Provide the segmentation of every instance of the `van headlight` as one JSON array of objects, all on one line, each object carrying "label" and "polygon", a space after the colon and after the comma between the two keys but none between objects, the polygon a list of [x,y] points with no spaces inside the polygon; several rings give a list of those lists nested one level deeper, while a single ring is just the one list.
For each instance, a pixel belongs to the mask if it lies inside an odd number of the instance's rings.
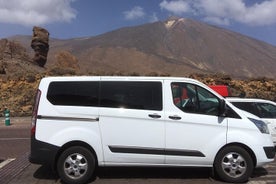
[{"label": "van headlight", "polygon": [[255,124],[260,131],[262,133],[269,134],[269,130],[267,124],[260,120],[255,119],[251,118],[248,118],[249,120]]}]

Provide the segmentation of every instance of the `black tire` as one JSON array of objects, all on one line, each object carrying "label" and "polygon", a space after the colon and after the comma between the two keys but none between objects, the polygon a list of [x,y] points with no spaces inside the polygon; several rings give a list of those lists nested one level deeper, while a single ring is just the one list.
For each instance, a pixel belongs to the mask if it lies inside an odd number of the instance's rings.
[{"label": "black tire", "polygon": [[63,182],[69,184],[82,184],[86,183],[92,178],[95,168],[95,158],[93,154],[87,149],[83,147],[79,146],[75,146],[69,148],[64,151],[63,151],[58,160],[57,165],[57,170],[60,177]]},{"label": "black tire", "polygon": [[219,178],[226,182],[236,183],[240,183],[248,181],[248,180],[251,175],[253,171],[254,167],[252,159],[250,155],[246,150],[241,147],[237,146],[229,146],[224,148],[217,154],[214,165],[215,171]]}]

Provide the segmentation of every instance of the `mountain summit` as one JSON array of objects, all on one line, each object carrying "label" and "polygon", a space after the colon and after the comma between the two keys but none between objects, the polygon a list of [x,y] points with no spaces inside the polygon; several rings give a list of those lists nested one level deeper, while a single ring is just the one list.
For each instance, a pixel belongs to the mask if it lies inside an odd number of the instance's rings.
[{"label": "mountain summit", "polygon": [[54,63],[56,53],[62,50],[70,51],[79,61],[80,70],[87,73],[93,73],[98,71],[128,73],[138,73],[144,75],[151,73],[164,74],[169,74],[173,76],[185,76],[191,73],[222,73],[237,77],[276,77],[276,47],[243,35],[228,30],[190,19],[175,17],[171,17],[165,20],[133,27],[126,27],[93,37],[64,40],[51,39],[48,66]]}]

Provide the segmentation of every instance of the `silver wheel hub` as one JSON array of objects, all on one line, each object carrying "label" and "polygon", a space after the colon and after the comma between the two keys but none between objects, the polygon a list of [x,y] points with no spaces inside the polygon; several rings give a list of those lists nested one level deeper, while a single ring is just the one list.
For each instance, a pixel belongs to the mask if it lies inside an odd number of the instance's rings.
[{"label": "silver wheel hub", "polygon": [[69,155],[66,159],[64,163],[64,168],[65,174],[69,177],[73,179],[77,179],[80,178],[86,174],[88,167],[88,163],[85,157],[82,155],[78,153],[74,153],[74,154]]},{"label": "silver wheel hub", "polygon": [[247,165],[245,160],[240,154],[235,152],[231,152],[224,156],[224,157],[221,164],[222,164],[222,168],[225,174],[233,178],[236,178],[241,176],[245,173],[247,169]]}]

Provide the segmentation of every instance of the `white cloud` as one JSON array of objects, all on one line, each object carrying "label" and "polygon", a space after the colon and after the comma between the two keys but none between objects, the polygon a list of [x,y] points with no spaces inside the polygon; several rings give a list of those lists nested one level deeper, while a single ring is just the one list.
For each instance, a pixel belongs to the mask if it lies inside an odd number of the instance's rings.
[{"label": "white cloud", "polygon": [[276,0],[264,0],[254,4],[247,5],[245,0],[183,0],[173,0],[168,2],[167,0],[163,0],[159,5],[161,9],[164,9],[171,13],[178,15],[184,15],[188,13],[193,13],[194,15],[201,16],[203,20],[217,24],[223,25],[227,25],[233,21],[255,26],[259,26],[266,25],[276,24]]},{"label": "white cloud", "polygon": [[156,13],[154,13],[150,16],[149,17],[149,21],[151,22],[155,22],[159,20]]},{"label": "white cloud", "polygon": [[276,24],[276,0],[273,0],[269,1],[263,1],[262,3],[256,4],[248,8],[246,13],[242,18],[240,21],[254,25],[265,25]]},{"label": "white cloud", "polygon": [[75,0],[0,0],[0,23],[6,23],[17,24],[26,26],[41,25],[56,22],[69,22],[76,17],[76,12],[70,5]]},{"label": "white cloud", "polygon": [[128,11],[123,12],[123,13],[125,17],[125,19],[129,20],[133,20],[144,17],[145,15],[145,13],[142,7],[138,6],[135,6],[135,7]]},{"label": "white cloud", "polygon": [[206,22],[211,22],[218,25],[230,25],[230,23],[229,19],[225,18],[222,18],[209,16],[208,17],[204,17],[203,20]]},{"label": "white cloud", "polygon": [[161,9],[164,9],[177,15],[181,15],[181,14],[189,12],[191,9],[190,5],[188,1],[180,0],[170,1],[168,2],[167,0],[163,0],[159,5]]}]

